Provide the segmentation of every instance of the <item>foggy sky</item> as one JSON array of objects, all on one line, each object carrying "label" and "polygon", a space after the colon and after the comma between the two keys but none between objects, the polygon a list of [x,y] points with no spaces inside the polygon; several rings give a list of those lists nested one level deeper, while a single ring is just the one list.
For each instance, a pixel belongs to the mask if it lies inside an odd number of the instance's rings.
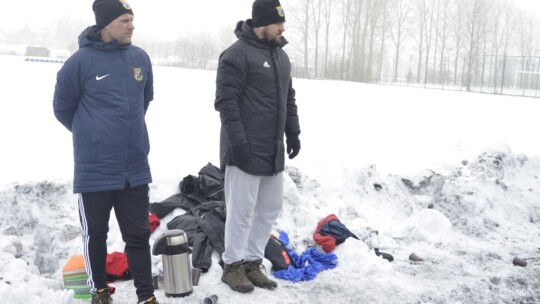
[{"label": "foggy sky", "polygon": [[[250,18],[252,0],[236,0],[232,1],[214,0],[193,0],[189,1],[179,0],[127,0],[133,9],[135,17],[134,22],[136,29],[136,33],[154,37],[160,40],[172,40],[181,34],[186,33],[208,32],[213,31],[217,28],[225,26],[233,28],[238,20]],[[37,0],[26,0],[24,1],[11,1],[0,10],[0,31],[8,32],[20,29],[27,26],[34,30],[53,27],[58,20],[65,18],[80,21],[87,25],[96,24],[92,10],[93,0],[53,0],[49,1]],[[281,4],[285,6],[287,0],[283,0]]]},{"label": "foggy sky", "polygon": [[[135,19],[136,35],[148,36],[161,40],[173,40],[180,35],[188,33],[212,32],[221,27],[229,27],[233,28],[238,20],[250,18],[253,0],[236,0],[232,1],[216,0],[127,0],[135,12]],[[27,26],[34,30],[53,27],[57,21],[63,18],[77,20],[86,25],[94,25],[95,21],[91,6],[94,0],[25,0],[23,1],[9,1],[0,11],[0,32],[8,32],[20,29]],[[540,0],[513,0],[518,7],[537,15],[540,19]],[[286,12],[288,6],[299,0],[280,0]]]}]

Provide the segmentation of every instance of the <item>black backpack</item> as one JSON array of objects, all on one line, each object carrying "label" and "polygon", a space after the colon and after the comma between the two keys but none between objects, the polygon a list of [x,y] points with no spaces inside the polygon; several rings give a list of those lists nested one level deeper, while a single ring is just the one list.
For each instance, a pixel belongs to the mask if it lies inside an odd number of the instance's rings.
[{"label": "black backpack", "polygon": [[271,235],[267,244],[265,248],[264,257],[270,261],[272,265],[272,270],[277,271],[281,270],[288,269],[289,265],[291,265],[291,259],[287,251],[281,242],[275,236]]}]

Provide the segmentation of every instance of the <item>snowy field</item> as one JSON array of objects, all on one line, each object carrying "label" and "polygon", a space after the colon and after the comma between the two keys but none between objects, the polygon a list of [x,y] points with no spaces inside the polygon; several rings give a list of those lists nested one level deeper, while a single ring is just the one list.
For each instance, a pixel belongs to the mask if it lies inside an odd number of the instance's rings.
[{"label": "snowy field", "polygon": [[[343,82],[294,79],[302,131],[302,148],[298,157],[287,163],[284,208],[274,227],[276,231],[287,231],[295,252],[300,253],[313,244],[312,235],[319,220],[333,213],[361,240],[349,239],[334,250],[340,261],[337,268],[319,273],[313,281],[296,283],[280,280],[278,289],[271,291],[257,289],[251,294],[238,294],[220,281],[221,269],[217,264],[217,254],[208,273],[203,274],[192,295],[181,299],[166,298],[163,289],[155,291],[160,303],[199,303],[203,296],[217,294],[222,303],[540,303],[540,141],[537,134],[540,129],[540,100],[526,98]],[[25,62],[23,56],[0,56],[3,109],[0,113],[2,147],[0,161],[0,295],[1,303],[88,303],[73,299],[73,294],[64,290],[61,270],[68,257],[82,252],[76,197],[71,191],[73,165],[71,135],[53,116],[52,100],[58,63]],[[186,175],[195,174],[208,162],[218,165],[219,115],[214,109],[215,72],[161,67],[155,67],[155,98],[146,114],[151,143],[150,162],[154,179],[150,192],[152,202],[159,202],[178,192],[178,183]],[[115,304],[134,303],[136,299],[132,281],[116,281]],[[124,250],[115,218],[111,217],[108,252]],[[370,247],[378,247],[396,258],[390,263],[376,256]],[[164,219],[160,227],[152,236],[151,243],[166,229],[166,222],[182,212],[178,210]],[[527,268],[512,265],[514,257],[526,259]],[[421,262],[411,262],[408,257],[413,252],[425,259]],[[161,258],[154,256],[153,264],[158,270]]]}]

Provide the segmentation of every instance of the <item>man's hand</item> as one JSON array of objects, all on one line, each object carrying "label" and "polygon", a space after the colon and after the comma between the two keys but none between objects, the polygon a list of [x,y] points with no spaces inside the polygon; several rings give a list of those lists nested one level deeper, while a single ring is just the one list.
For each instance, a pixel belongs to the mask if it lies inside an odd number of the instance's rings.
[{"label": "man's hand", "polygon": [[289,159],[292,159],[298,155],[301,147],[300,141],[298,135],[292,136],[294,135],[288,135],[286,140],[287,148],[287,154],[289,155]]}]

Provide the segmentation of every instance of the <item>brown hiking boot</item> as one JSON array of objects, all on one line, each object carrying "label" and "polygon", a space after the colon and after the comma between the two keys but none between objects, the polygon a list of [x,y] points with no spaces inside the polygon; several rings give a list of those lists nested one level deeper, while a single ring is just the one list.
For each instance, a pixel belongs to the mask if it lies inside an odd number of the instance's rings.
[{"label": "brown hiking boot", "polygon": [[144,301],[138,302],[136,303],[139,304],[160,304],[157,301],[155,296],[153,296]]},{"label": "brown hiking boot", "polygon": [[109,289],[107,288],[102,288],[104,289],[100,289],[94,294],[92,294],[92,299],[91,304],[112,304],[113,302],[111,297],[109,293]]},{"label": "brown hiking boot", "polygon": [[221,278],[222,282],[226,283],[232,290],[244,293],[250,292],[254,290],[254,287],[250,280],[246,277],[243,261],[241,261],[231,264],[225,264],[224,267],[223,274]]},{"label": "brown hiking boot", "polygon": [[262,259],[258,260],[244,263],[245,270],[246,276],[253,285],[261,288],[272,289],[276,288],[277,284],[275,281],[271,280],[261,271],[261,267],[264,268],[262,264]]}]

